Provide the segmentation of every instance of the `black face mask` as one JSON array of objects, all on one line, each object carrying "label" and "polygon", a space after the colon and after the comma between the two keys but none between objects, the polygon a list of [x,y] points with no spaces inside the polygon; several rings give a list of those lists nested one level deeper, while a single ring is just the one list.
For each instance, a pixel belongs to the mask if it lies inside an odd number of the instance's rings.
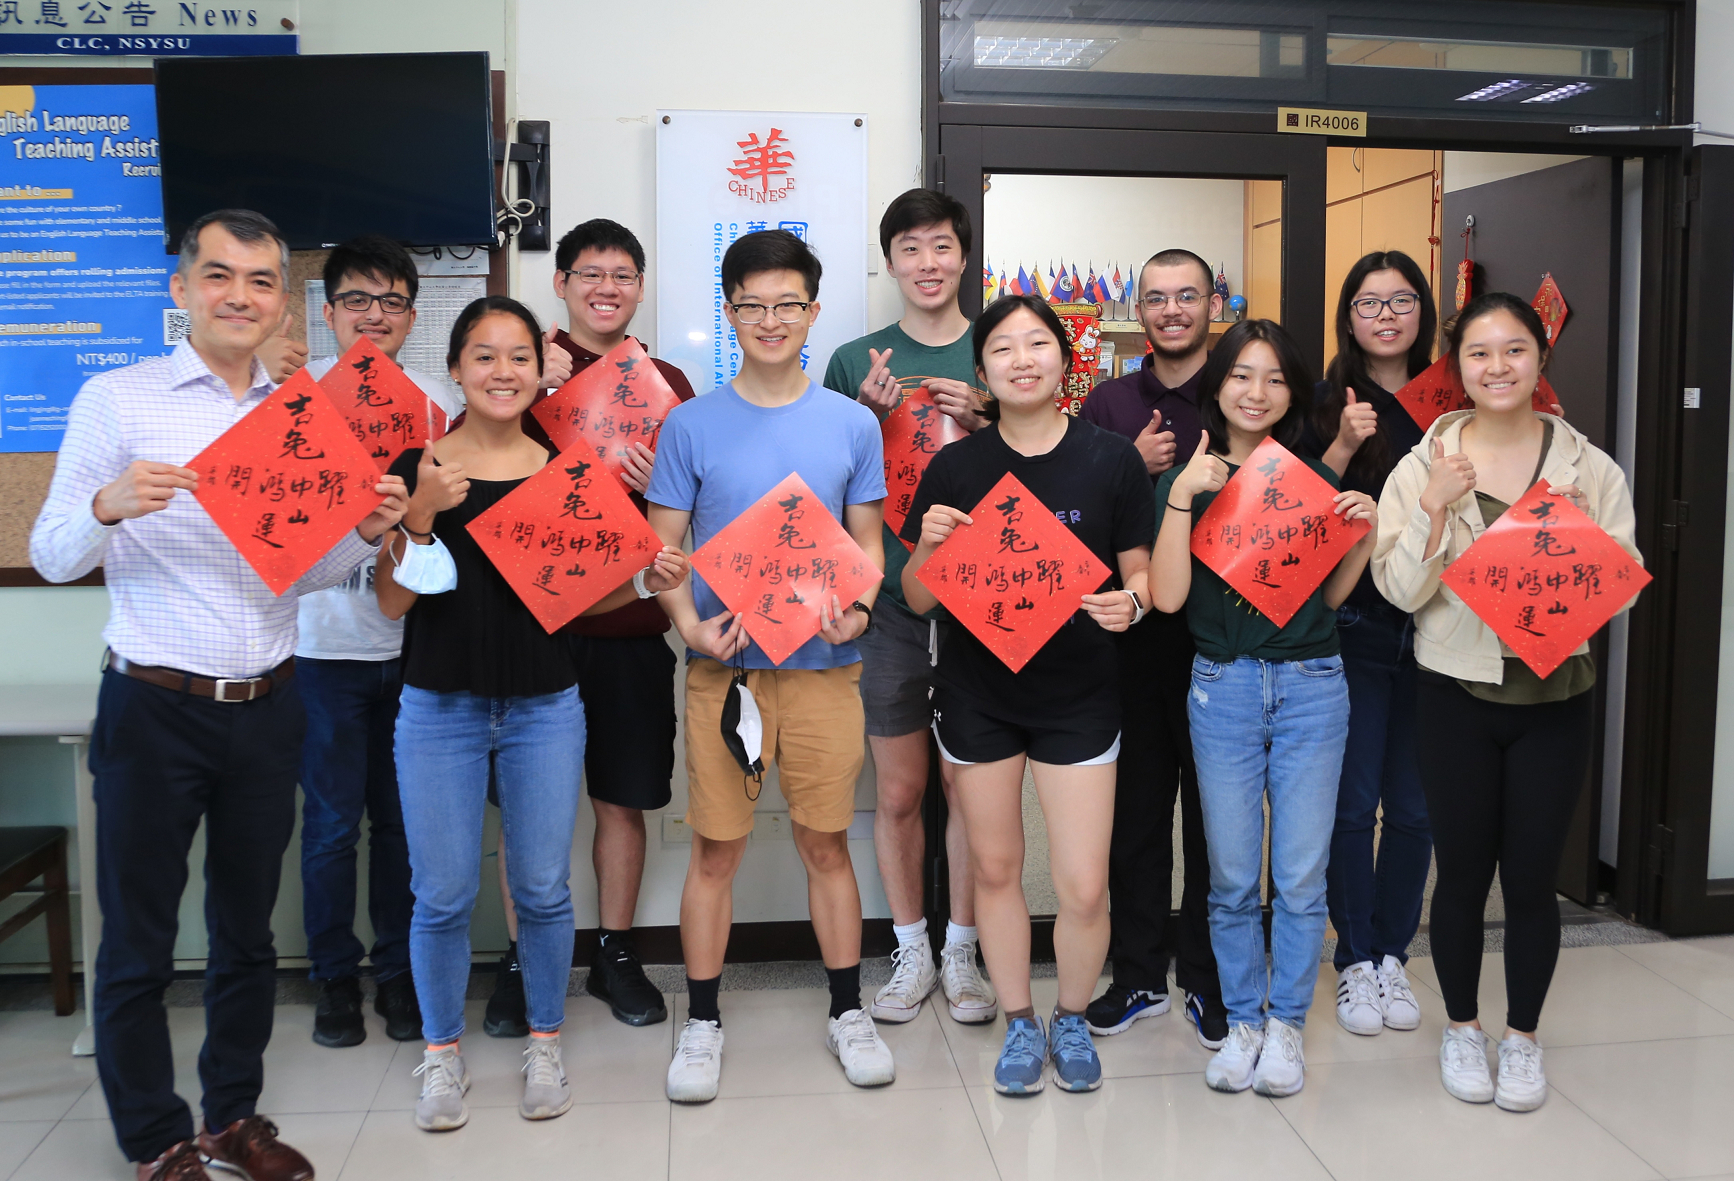
[{"label": "black face mask", "polygon": [[[734,670],[721,712],[720,730],[725,744],[741,768],[761,789],[764,770],[762,759],[762,721],[756,702],[746,682],[744,668],[737,665]],[[749,792],[749,798],[756,800],[758,792]]]}]

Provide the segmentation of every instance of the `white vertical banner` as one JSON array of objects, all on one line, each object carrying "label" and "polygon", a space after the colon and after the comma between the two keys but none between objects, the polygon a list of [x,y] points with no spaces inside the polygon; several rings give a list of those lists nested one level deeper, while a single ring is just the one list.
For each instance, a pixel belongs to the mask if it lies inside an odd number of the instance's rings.
[{"label": "white vertical banner", "polygon": [[732,379],[739,369],[739,348],[724,315],[720,268],[727,247],[744,233],[781,228],[797,234],[813,248],[824,268],[818,300],[822,307],[802,354],[803,368],[819,380],[834,348],[866,333],[867,265],[867,119],[859,114],[658,110],[656,118],[657,181],[658,355],[683,369],[701,393]]}]

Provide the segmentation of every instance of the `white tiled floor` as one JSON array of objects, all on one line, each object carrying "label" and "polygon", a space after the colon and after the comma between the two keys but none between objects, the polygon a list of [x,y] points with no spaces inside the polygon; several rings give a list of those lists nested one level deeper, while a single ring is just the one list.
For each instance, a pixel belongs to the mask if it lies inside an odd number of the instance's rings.
[{"label": "white tiled floor", "polygon": [[[824,994],[813,990],[723,993],[727,1046],[721,1098],[708,1106],[673,1108],[660,1095],[675,1024],[631,1030],[590,997],[568,1002],[567,1062],[578,1102],[565,1118],[532,1125],[517,1117],[519,1045],[478,1036],[465,1041],[474,1083],[469,1127],[440,1137],[417,1131],[411,1120],[419,1046],[389,1043],[372,1014],[368,1042],[340,1052],[311,1045],[309,1007],[281,1006],[261,1106],[330,1181],[598,1175],[626,1179],[867,1179],[917,1173],[958,1179],[1092,1178],[1427,1179],[1625,1181],[1656,1178],[1734,1181],[1734,937],[1564,951],[1541,1027],[1553,1095],[1540,1111],[1522,1116],[1456,1102],[1439,1087],[1435,1054],[1443,1013],[1429,959],[1411,961],[1426,1019],[1418,1032],[1357,1039],[1336,1027],[1331,1008],[1334,980],[1323,971],[1306,1037],[1308,1086],[1289,1100],[1212,1093],[1201,1082],[1206,1056],[1177,1012],[1099,1042],[1108,1081],[1094,1094],[1005,1099],[988,1085],[1003,1027],[962,1027],[931,1006],[906,1027],[881,1026],[898,1059],[899,1081],[872,1093],[851,1089],[823,1045]],[[0,1178],[12,1181],[128,1181],[131,1174],[114,1145],[92,1063],[66,1053],[81,1018],[0,1012]],[[202,1012],[175,1008],[170,1015],[183,1094],[193,1086]],[[1484,968],[1483,1012],[1493,1026],[1503,1008],[1500,955]],[[1034,986],[1039,1009],[1053,1004],[1055,982]]]}]

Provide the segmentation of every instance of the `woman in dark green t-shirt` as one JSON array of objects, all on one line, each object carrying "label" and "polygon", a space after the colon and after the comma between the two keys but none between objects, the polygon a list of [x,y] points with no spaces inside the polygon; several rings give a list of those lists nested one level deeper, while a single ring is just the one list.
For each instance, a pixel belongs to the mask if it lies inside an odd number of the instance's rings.
[{"label": "woman in dark green t-shirt", "polygon": [[[1349,710],[1333,612],[1354,587],[1370,555],[1376,532],[1376,505],[1365,492],[1338,491],[1331,512],[1337,524],[1363,520],[1371,527],[1283,626],[1261,613],[1189,551],[1194,521],[1267,437],[1292,448],[1307,414],[1314,381],[1290,335],[1272,321],[1254,319],[1228,329],[1205,364],[1198,397],[1206,432],[1189,464],[1164,476],[1156,492],[1161,519],[1151,568],[1154,606],[1169,613],[1185,607],[1197,647],[1188,706],[1211,867],[1210,926],[1231,1031],[1206,1069],[1206,1083],[1214,1089],[1289,1096],[1305,1083],[1301,1031],[1312,1000],[1326,923],[1325,879]],[[1270,968],[1267,972],[1260,899],[1267,799],[1274,894]],[[1336,488],[1335,472],[1307,459],[1307,466]]]}]

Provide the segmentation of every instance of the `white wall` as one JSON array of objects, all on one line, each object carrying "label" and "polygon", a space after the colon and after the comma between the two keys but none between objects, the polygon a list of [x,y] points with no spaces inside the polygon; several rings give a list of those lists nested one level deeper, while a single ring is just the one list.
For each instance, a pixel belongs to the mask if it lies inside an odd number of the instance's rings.
[{"label": "white wall", "polygon": [[1143,261],[1160,250],[1178,246],[1202,255],[1214,269],[1223,264],[1232,293],[1243,293],[1244,181],[1216,179],[1081,176],[995,173],[984,196],[983,239],[987,259],[997,274],[1006,266],[1016,275],[1020,264],[1041,266],[1045,280],[1048,268],[1063,262],[1087,279],[1089,266],[1120,265],[1123,278],[1134,278]]},{"label": "white wall", "polygon": [[1445,151],[1444,156],[1442,183],[1443,191],[1447,193],[1569,163],[1586,157],[1573,155]]}]

